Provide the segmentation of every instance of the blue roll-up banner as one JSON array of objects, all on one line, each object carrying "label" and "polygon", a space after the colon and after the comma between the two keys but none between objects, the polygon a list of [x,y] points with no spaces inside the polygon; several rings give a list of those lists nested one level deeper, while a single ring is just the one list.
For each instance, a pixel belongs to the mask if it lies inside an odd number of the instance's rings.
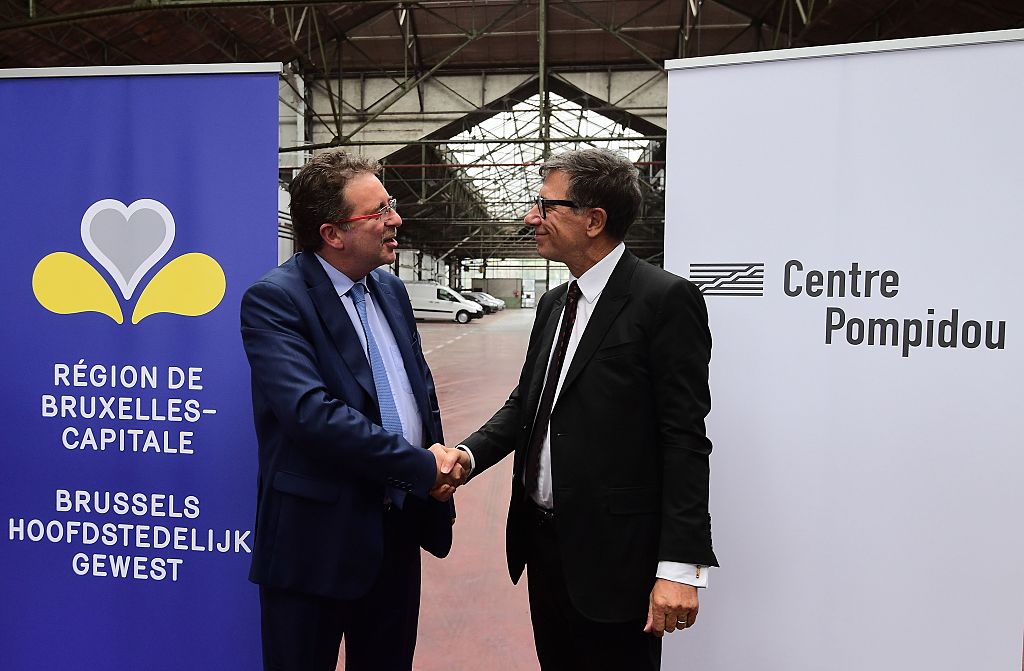
[{"label": "blue roll-up banner", "polygon": [[0,71],[0,200],[4,265],[2,348],[4,382],[0,404],[0,667],[7,671],[50,669],[126,670],[251,669],[259,668],[258,594],[247,580],[256,493],[256,451],[248,389],[248,368],[239,338],[238,307],[243,290],[276,262],[278,65],[249,65]]}]

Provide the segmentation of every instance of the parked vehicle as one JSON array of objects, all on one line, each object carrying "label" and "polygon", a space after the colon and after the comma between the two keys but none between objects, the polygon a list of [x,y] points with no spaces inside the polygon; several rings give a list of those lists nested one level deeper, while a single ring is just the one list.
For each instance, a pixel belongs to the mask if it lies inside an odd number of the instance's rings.
[{"label": "parked vehicle", "polygon": [[483,308],[484,314],[492,314],[495,310],[491,305],[485,304],[480,300],[476,298],[467,292],[459,292],[463,297],[479,305]]},{"label": "parked vehicle", "polygon": [[504,310],[506,306],[505,301],[490,294],[485,292],[479,291],[480,292],[474,291],[476,293],[486,298],[490,299],[494,301],[499,305],[498,310]]},{"label": "parked vehicle", "polygon": [[462,291],[461,294],[465,297],[481,305],[484,309],[486,314],[493,313],[498,311],[504,307],[503,303],[499,303],[496,299],[488,296],[482,292],[470,291]]},{"label": "parked vehicle", "polygon": [[405,281],[410,298],[415,319],[453,320],[459,323],[466,323],[475,318],[483,317],[484,311],[482,306],[463,297],[449,287],[428,281]]}]

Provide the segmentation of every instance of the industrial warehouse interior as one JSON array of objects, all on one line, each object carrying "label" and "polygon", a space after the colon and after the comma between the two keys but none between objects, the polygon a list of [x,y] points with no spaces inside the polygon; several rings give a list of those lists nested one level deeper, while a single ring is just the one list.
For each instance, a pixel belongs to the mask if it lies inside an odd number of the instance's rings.
[{"label": "industrial warehouse interior", "polygon": [[[415,339],[432,377],[447,447],[469,438],[518,392],[541,299],[556,287],[563,297],[573,276],[567,264],[539,255],[535,225],[524,221],[537,205],[545,161],[571,151],[598,147],[625,157],[637,169],[642,200],[624,243],[639,260],[662,269],[690,222],[674,216],[673,204],[693,196],[673,176],[701,174],[720,200],[748,201],[767,227],[785,227],[787,213],[815,200],[827,188],[876,196],[857,175],[838,170],[828,186],[810,193],[818,176],[814,164],[791,170],[768,195],[737,179],[747,158],[784,167],[789,147],[817,146],[816,127],[828,111],[813,89],[784,110],[770,90],[751,84],[726,123],[712,123],[723,108],[669,85],[669,71],[694,62],[721,63],[802,49],[827,49],[1024,28],[1024,3],[1011,0],[449,0],[326,2],[291,0],[8,0],[0,6],[0,69],[22,74],[44,68],[57,78],[78,68],[267,64],[277,68],[277,192],[268,183],[253,199],[276,199],[276,259],[267,253],[265,273],[301,252],[292,223],[290,185],[313,156],[340,150],[380,161],[379,179],[401,218],[394,260],[378,268],[404,283],[415,322]],[[419,671],[538,671],[527,576],[516,585],[510,582],[505,533],[515,466],[509,457],[457,489],[451,553],[443,559],[422,552],[421,593],[413,668]],[[872,318],[855,311],[861,261],[876,299],[914,296],[914,279],[881,252],[879,261],[844,256],[800,265],[806,251],[793,243],[769,281],[796,300],[848,299],[825,315],[828,344],[869,346]],[[918,313],[892,327],[896,357],[916,362],[940,347],[944,318],[961,352],[1011,348],[1015,340],[996,329],[997,316],[973,315],[922,302]],[[837,660],[766,659],[763,669],[893,669],[856,662],[860,650],[832,650]],[[250,422],[236,429],[250,444],[244,467],[251,496],[236,503],[241,519],[255,521],[257,438]],[[689,669],[686,637],[701,637],[702,621],[663,640],[662,669]],[[226,622],[221,636],[259,643],[257,589],[246,581],[247,556],[237,577],[252,592],[243,635]],[[221,222],[232,236],[274,235],[275,217],[269,209],[263,219]],[[741,246],[735,261],[764,292],[766,269]],[[230,319],[236,325],[242,291],[227,273]],[[16,155],[5,168],[5,181],[33,181]],[[963,614],[955,605],[937,617],[952,637]],[[127,658],[118,665],[82,668],[157,669],[158,664]],[[3,605],[5,628],[20,627],[17,604]],[[775,366],[780,377],[788,375],[786,364],[750,359],[747,369]],[[715,599],[717,567],[700,597],[702,605]],[[736,345],[712,329],[717,357]],[[687,257],[692,282],[700,265],[724,259]],[[236,121],[218,105],[216,124],[230,130]],[[790,579],[770,562],[763,567],[766,580]],[[237,329],[230,332],[237,360],[245,362]],[[957,169],[986,172],[984,156]],[[229,103],[241,114],[252,102],[240,96]],[[793,527],[784,533],[804,539],[815,530]],[[729,484],[713,480],[712,505]],[[715,326],[714,292],[703,288]],[[96,609],[116,611],[121,594]],[[20,99],[5,95],[0,104],[14,110]],[[971,117],[963,126],[984,126],[989,119]],[[751,318],[748,331],[772,330]],[[956,131],[933,139],[956,144]],[[793,118],[793,125],[780,130],[778,117]],[[991,244],[1012,248],[1019,236]],[[336,669],[347,668],[343,643]],[[235,392],[249,394],[248,376]],[[700,225],[729,227],[726,219]],[[723,567],[736,559],[721,551]],[[174,331],[167,341],[188,339]],[[822,206],[822,219],[836,213]]]}]

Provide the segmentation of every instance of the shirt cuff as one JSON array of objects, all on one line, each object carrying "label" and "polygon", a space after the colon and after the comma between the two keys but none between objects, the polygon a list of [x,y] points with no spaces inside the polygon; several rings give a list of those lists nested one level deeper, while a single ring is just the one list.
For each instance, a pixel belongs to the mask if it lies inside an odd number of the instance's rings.
[{"label": "shirt cuff", "polygon": [[701,588],[708,587],[708,575],[709,571],[707,566],[687,564],[683,563],[666,561],[659,561],[657,570],[656,577]]},{"label": "shirt cuff", "polygon": [[475,458],[472,452],[466,445],[462,444],[458,444],[455,448],[465,452],[469,455],[471,462],[469,473],[467,475],[467,479],[470,477],[475,469]]}]

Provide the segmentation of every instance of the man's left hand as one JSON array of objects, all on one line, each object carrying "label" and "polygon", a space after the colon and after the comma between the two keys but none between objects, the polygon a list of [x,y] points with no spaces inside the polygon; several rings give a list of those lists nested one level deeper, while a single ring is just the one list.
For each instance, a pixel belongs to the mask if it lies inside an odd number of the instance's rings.
[{"label": "man's left hand", "polygon": [[666,632],[670,633],[678,629],[684,629],[694,624],[698,610],[698,602],[697,587],[660,578],[656,582],[650,596],[648,617],[644,631],[662,637]]}]

